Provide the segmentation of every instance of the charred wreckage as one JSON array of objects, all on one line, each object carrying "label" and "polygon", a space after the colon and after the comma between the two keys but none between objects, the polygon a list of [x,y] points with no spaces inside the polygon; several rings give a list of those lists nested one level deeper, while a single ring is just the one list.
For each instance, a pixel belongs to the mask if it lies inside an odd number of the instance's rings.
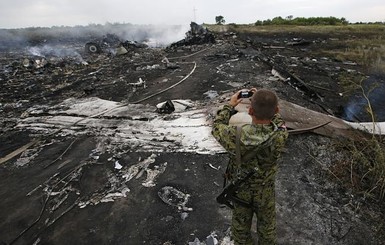
[{"label": "charred wreckage", "polygon": [[[3,85],[0,94],[1,136],[0,172],[1,206],[0,241],[7,244],[66,244],[70,243],[159,244],[169,245],[174,244],[230,244],[229,225],[230,213],[216,203],[215,196],[220,193],[221,174],[228,159],[223,149],[211,136],[211,121],[216,110],[233,91],[252,86],[274,88],[279,94],[282,114],[293,134],[311,132],[331,137],[345,137],[351,139],[362,136],[355,129],[369,130],[373,125],[356,124],[339,119],[340,109],[336,103],[340,98],[337,86],[328,80],[342,69],[357,72],[355,64],[339,64],[337,69],[332,60],[324,58],[316,62],[299,51],[323,40],[285,39],[280,45],[256,38],[229,33],[215,34],[193,22],[185,38],[161,49],[151,48],[144,42],[122,40],[118,35],[109,34],[88,42],[74,45],[28,47],[23,53],[11,52],[1,59],[2,72],[0,79]],[[327,239],[357,241],[363,235],[358,231],[352,234],[350,223],[345,220],[353,214],[346,204],[336,209],[341,215],[333,221],[335,229],[321,229],[318,240],[323,244]],[[330,220],[315,217],[312,212],[321,212],[320,216],[330,217],[334,211],[322,204],[333,202],[329,197],[316,197],[324,200],[316,204],[312,202],[302,204],[313,211],[306,216],[308,229],[316,222],[328,227]],[[295,232],[295,218],[284,220],[279,209],[278,222],[282,241],[298,241],[289,235]],[[314,76],[321,77],[319,70],[329,71],[323,88],[319,89],[306,79],[309,69],[314,69]],[[231,124],[247,123],[246,103],[242,103]],[[293,198],[291,193],[281,192],[277,193],[284,204]],[[290,70],[306,62],[306,73],[296,74]],[[293,161],[309,161],[307,156],[295,155]],[[306,145],[301,138],[295,141],[300,146],[313,147],[313,143]],[[303,235],[303,243],[314,241],[312,236]],[[304,56],[294,58],[291,53],[292,49]],[[293,210],[304,200],[299,200],[290,206]],[[318,185],[306,179],[308,185]],[[297,173],[303,171],[286,169]],[[327,141],[321,138],[320,145]]]}]

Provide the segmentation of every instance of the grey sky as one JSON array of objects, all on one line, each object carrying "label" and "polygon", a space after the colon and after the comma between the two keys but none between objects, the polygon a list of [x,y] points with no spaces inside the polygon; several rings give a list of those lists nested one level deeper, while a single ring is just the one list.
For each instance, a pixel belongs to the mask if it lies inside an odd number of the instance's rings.
[{"label": "grey sky", "polygon": [[295,17],[344,17],[351,22],[385,21],[385,0],[335,0],[331,1],[293,0],[239,0],[235,1],[221,0],[107,0],[8,0],[0,0],[0,28],[13,28],[37,26],[62,26],[87,25],[92,23],[101,24],[108,22],[114,22],[138,24],[187,24],[194,20],[199,23],[215,23],[215,16],[223,15],[227,23],[249,24],[258,20],[263,20],[279,16],[285,17],[291,15]]}]

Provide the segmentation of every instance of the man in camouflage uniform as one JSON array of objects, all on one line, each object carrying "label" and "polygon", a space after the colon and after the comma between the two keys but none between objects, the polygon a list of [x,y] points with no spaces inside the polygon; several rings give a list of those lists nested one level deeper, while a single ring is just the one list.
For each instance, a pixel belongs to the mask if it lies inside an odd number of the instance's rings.
[{"label": "man in camouflage uniform", "polygon": [[284,122],[278,113],[278,99],[275,93],[265,89],[258,90],[254,89],[249,90],[254,93],[250,99],[251,105],[248,112],[252,119],[252,124],[243,125],[240,129],[239,145],[241,160],[238,164],[235,158],[237,126],[233,126],[229,125],[229,120],[234,109],[242,100],[239,96],[240,90],[232,96],[228,105],[224,105],[224,107],[218,111],[213,124],[212,134],[230,154],[230,159],[225,176],[227,181],[234,182],[243,178],[252,171],[256,171],[251,177],[236,190],[236,197],[250,204],[250,206],[242,205],[236,202],[233,203],[234,207],[233,212],[231,231],[235,244],[253,244],[250,230],[254,213],[256,214],[257,222],[258,243],[262,245],[271,245],[276,244],[275,187],[275,179],[277,168],[277,161],[283,148],[288,135]]}]

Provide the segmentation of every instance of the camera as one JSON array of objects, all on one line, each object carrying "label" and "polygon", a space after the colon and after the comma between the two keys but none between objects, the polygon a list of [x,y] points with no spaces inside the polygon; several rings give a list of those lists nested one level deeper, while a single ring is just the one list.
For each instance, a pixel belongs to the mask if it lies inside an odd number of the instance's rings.
[{"label": "camera", "polygon": [[238,96],[238,98],[250,98],[253,94],[253,92],[251,91],[241,91]]}]

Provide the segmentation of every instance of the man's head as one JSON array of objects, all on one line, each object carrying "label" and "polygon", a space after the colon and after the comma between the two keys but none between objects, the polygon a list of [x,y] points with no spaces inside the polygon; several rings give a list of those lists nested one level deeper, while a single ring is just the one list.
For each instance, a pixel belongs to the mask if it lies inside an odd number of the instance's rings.
[{"label": "man's head", "polygon": [[278,111],[278,97],[273,91],[265,89],[261,89],[256,91],[255,91],[253,95],[250,100],[251,101],[251,105],[249,109],[249,114],[259,120],[271,120],[273,117]]}]

